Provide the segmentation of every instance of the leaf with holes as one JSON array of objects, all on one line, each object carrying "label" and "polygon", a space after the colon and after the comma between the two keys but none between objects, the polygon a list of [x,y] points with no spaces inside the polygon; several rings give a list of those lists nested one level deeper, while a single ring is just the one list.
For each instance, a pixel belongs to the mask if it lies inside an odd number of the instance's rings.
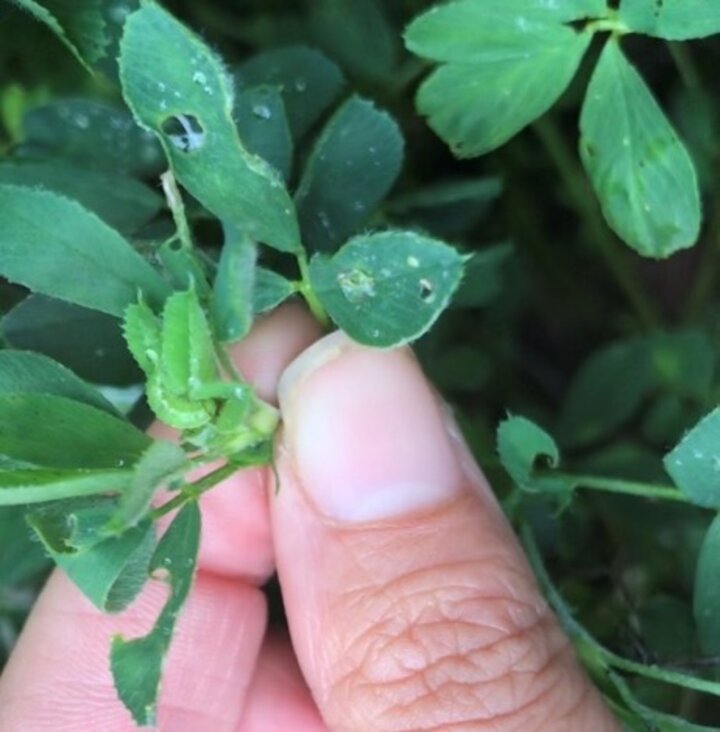
[{"label": "leaf with holes", "polygon": [[618,20],[627,26],[630,31],[673,41],[679,41],[705,37],[720,33],[720,3],[705,0],[622,0],[618,13]]},{"label": "leaf with holes", "polygon": [[180,183],[211,212],[221,220],[244,232],[253,239],[285,251],[296,251],[300,245],[298,226],[292,202],[278,173],[264,161],[247,151],[241,142],[233,118],[233,93],[226,70],[211,50],[195,35],[157,5],[148,3],[129,16],[121,44],[120,71],[124,97],[140,122],[158,135]]},{"label": "leaf with holes", "polygon": [[393,185],[401,169],[403,160],[403,139],[397,124],[389,114],[377,109],[372,103],[354,96],[340,108],[324,128],[313,148],[295,197],[305,245],[317,251],[332,251],[365,223]]},{"label": "leaf with holes", "polygon": [[139,291],[152,303],[163,303],[169,288],[148,263],[114,230],[78,203],[51,192],[2,184],[0,188],[0,219],[4,223],[0,232],[0,274],[35,291],[113,315],[122,315],[127,305],[137,300]]},{"label": "leaf with holes", "polygon": [[627,244],[644,256],[662,258],[693,245],[697,239],[701,221],[700,201],[696,173],[690,156],[639,74],[625,57],[617,42],[610,40],[606,44],[589,85],[581,116],[581,157],[600,200],[605,217],[610,225]]},{"label": "leaf with holes", "polygon": [[310,262],[310,273],[312,286],[333,320],[357,342],[380,347],[392,347],[414,340],[427,331],[446,307],[459,284],[463,273],[463,257],[454,249],[436,240],[409,232],[388,231],[380,233],[359,236],[349,241],[333,256],[318,254]]},{"label": "leaf with holes", "polygon": [[568,23],[593,15],[602,16],[606,10],[604,1],[594,0],[548,4],[542,0],[509,0],[489,5],[470,0],[457,1],[432,8],[409,24],[405,35],[407,48],[420,56],[442,64],[420,87],[416,102],[418,110],[427,117],[430,125],[451,147],[459,157],[474,157],[497,148],[550,108],[565,90],[573,77],[592,37],[592,32],[570,28]]}]

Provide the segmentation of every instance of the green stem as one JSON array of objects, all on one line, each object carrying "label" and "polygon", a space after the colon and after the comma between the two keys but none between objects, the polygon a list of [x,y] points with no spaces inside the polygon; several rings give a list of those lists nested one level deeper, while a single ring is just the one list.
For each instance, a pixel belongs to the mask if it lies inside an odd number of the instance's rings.
[{"label": "green stem", "polygon": [[691,676],[653,664],[647,665],[624,658],[605,648],[597,641],[575,620],[561,595],[552,583],[540,553],[530,524],[524,523],[521,527],[520,533],[530,563],[541,587],[548,601],[560,620],[564,628],[576,647],[579,655],[587,664],[589,669],[600,682],[612,668],[648,678],[720,697],[720,683]]},{"label": "green stem", "polygon": [[330,319],[327,313],[317,297],[311,283],[308,258],[304,250],[302,250],[296,255],[301,276],[301,280],[297,286],[298,291],[306,301],[311,312],[324,329],[330,328]]},{"label": "green stem", "polygon": [[232,475],[237,471],[237,466],[227,463],[195,482],[188,484],[182,488],[179,494],[154,510],[150,515],[152,520],[156,520],[170,512],[181,507],[192,500],[196,500],[204,493],[208,491]]},{"label": "green stem", "polygon": [[658,326],[658,318],[654,306],[644,291],[640,287],[614,237],[610,232],[597,205],[594,194],[581,167],[551,115],[546,115],[534,123],[533,127],[558,171],[577,214],[586,224],[598,253],[642,323],[648,330]]},{"label": "green stem", "polygon": [[163,190],[177,229],[177,235],[183,247],[188,250],[192,250],[193,248],[191,232],[188,223],[183,200],[175,178],[171,170],[168,170],[160,176]]},{"label": "green stem", "polygon": [[548,479],[554,481],[565,481],[576,489],[588,489],[654,499],[668,500],[685,503],[691,503],[690,499],[673,486],[655,484],[596,476],[577,475],[552,472],[547,475]]},{"label": "green stem", "polygon": [[224,346],[216,342],[216,356],[225,374],[234,381],[240,383],[245,383],[244,379],[236,367]]}]

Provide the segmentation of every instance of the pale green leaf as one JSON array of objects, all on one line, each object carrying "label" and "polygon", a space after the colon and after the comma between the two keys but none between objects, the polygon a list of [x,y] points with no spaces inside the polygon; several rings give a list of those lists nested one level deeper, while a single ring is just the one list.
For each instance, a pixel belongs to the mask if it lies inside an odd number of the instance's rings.
[{"label": "pale green leaf", "polygon": [[128,18],[121,45],[120,66],[124,97],[140,122],[159,136],[179,182],[214,215],[256,240],[285,251],[296,251],[300,245],[297,223],[291,200],[278,173],[264,161],[248,152],[241,144],[233,118],[233,95],[230,79],[218,58],[200,39],[155,3],[146,3]]},{"label": "pale green leaf", "polygon": [[510,0],[489,6],[472,0],[457,0],[448,4],[432,8],[409,25],[405,37],[408,48],[416,54],[444,64],[421,85],[417,98],[418,110],[427,117],[430,125],[460,157],[476,156],[497,148],[550,108],[570,83],[591,40],[591,32],[578,32],[566,23],[587,16],[598,3],[582,2],[548,4],[539,0]]},{"label": "pale green leaf", "polygon": [[289,124],[295,139],[301,139],[340,95],[344,82],[341,72],[333,62],[317,50],[301,46],[290,47],[268,50],[253,56],[238,68],[235,75],[241,87],[268,85],[276,87],[282,94]]},{"label": "pale green leaf", "polygon": [[0,506],[39,503],[77,497],[122,492],[129,486],[132,474],[129,470],[68,470],[25,469],[21,470],[0,470]]},{"label": "pale green leaf", "polygon": [[618,18],[631,32],[640,33],[672,41],[679,41],[705,37],[720,33],[720,5],[714,0],[623,0],[619,7]]},{"label": "pale green leaf", "polygon": [[253,302],[253,309],[256,314],[263,313],[276,307],[295,293],[296,289],[294,284],[284,277],[272,271],[261,267],[257,267],[255,275],[255,280]]},{"label": "pale green leaf", "polygon": [[538,466],[554,468],[558,466],[560,459],[559,451],[552,437],[531,421],[523,417],[510,416],[499,425],[497,433],[497,442],[500,461],[513,480],[521,489],[531,491],[536,490],[535,472]]},{"label": "pale green leaf", "polygon": [[0,232],[0,274],[35,291],[115,315],[122,315],[127,305],[136,301],[140,291],[153,303],[162,303],[168,291],[167,286],[155,271],[118,233],[77,203],[52,192],[0,184],[0,219],[4,223]]},{"label": "pale green leaf", "polygon": [[382,347],[396,346],[416,339],[428,330],[445,308],[460,282],[463,270],[463,257],[454,249],[439,241],[410,232],[389,231],[380,233],[358,236],[348,242],[334,256],[316,255],[310,262],[310,272],[313,289],[332,318],[353,339],[364,344]]},{"label": "pale green leaf", "polygon": [[314,146],[295,197],[301,224],[304,245],[316,251],[333,251],[350,235],[358,231],[371,215],[393,185],[402,167],[404,142],[399,128],[391,116],[375,107],[372,103],[353,96],[336,113],[326,125]]},{"label": "pale green leaf", "polygon": [[254,315],[253,303],[255,268],[257,257],[257,247],[242,233],[226,227],[225,232],[226,236],[219,263],[212,296],[212,316],[215,336],[222,342],[235,342],[245,337],[250,330]]},{"label": "pale green leaf", "polygon": [[665,468],[679,489],[696,505],[712,508],[720,508],[720,409],[715,409],[707,415],[685,435],[675,448],[664,457]]},{"label": "pale green leaf", "polygon": [[700,645],[703,653],[708,656],[717,656],[720,652],[720,624],[717,620],[720,616],[720,517],[716,516],[705,536],[699,553],[694,582],[693,607]]},{"label": "pale green leaf", "polygon": [[132,464],[140,457],[150,442],[149,438],[129,423],[85,404],[63,397],[44,394],[0,394],[0,454],[36,465],[53,468],[114,468]]},{"label": "pale green leaf", "polygon": [[114,637],[111,653],[111,669],[119,696],[138,725],[154,725],[156,718],[156,703],[160,685],[163,663],[171,641],[177,617],[189,594],[195,571],[200,535],[200,512],[196,502],[191,502],[183,508],[160,541],[151,561],[150,572],[162,570],[170,575],[170,596],[151,632],[146,636],[128,641],[120,637]]},{"label": "pale green leaf", "polygon": [[599,198],[607,222],[627,244],[644,256],[662,258],[695,244],[702,219],[696,173],[689,154],[642,79],[625,57],[617,42],[611,40],[606,44],[591,80],[581,114],[581,156]]}]

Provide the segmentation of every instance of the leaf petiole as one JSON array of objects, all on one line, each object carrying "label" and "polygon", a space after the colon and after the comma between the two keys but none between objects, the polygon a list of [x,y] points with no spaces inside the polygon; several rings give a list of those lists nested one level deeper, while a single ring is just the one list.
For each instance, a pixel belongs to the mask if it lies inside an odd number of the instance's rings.
[{"label": "leaf petiole", "polygon": [[313,315],[323,328],[327,329],[330,325],[330,319],[325,309],[318,299],[311,282],[307,255],[304,250],[300,250],[296,255],[301,276],[301,280],[297,286],[297,290],[305,300],[310,310]]}]

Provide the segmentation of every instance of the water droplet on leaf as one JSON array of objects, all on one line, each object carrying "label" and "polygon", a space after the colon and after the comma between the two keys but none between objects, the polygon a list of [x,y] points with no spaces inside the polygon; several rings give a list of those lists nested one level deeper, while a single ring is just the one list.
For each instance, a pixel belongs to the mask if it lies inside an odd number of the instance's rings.
[{"label": "water droplet on leaf", "polygon": [[261,104],[256,104],[252,106],[252,111],[255,116],[261,119],[268,120],[272,118],[272,113],[270,109],[267,105]]}]

